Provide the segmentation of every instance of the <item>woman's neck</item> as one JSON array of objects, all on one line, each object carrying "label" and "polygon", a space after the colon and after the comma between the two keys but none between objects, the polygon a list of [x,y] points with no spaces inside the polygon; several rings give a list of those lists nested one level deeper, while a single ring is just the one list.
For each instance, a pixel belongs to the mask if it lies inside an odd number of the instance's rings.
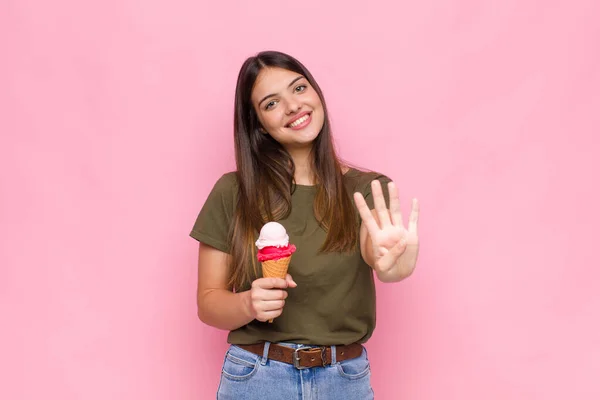
[{"label": "woman's neck", "polygon": [[295,169],[295,174],[294,179],[296,184],[301,185],[315,185],[312,168],[311,151],[310,149],[297,149],[295,150],[288,150],[289,153],[294,163]]},{"label": "woman's neck", "polygon": [[[298,149],[292,150],[288,149],[288,152],[292,158],[295,166],[295,174],[294,179],[296,184],[311,186],[317,184],[314,180],[313,168],[311,150]],[[342,174],[346,174],[350,168],[345,165],[341,165],[341,170]]]}]

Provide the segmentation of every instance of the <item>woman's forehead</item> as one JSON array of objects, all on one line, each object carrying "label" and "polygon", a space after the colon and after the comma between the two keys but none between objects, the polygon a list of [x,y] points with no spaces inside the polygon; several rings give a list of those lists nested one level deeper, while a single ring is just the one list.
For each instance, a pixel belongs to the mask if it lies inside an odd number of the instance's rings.
[{"label": "woman's forehead", "polygon": [[303,75],[296,72],[281,68],[275,67],[266,67],[261,70],[253,86],[252,97],[256,99],[269,94],[276,94],[287,89],[292,82],[299,77],[303,77]]}]

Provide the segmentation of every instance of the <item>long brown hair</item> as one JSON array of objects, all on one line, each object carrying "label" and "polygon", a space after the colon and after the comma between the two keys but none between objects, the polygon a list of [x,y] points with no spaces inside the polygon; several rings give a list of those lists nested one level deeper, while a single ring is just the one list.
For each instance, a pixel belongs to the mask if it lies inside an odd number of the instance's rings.
[{"label": "long brown hair", "polygon": [[[230,234],[232,262],[229,286],[238,289],[248,285],[259,274],[254,243],[263,224],[270,221],[278,221],[288,216],[291,210],[291,197],[295,187],[294,177],[295,167],[290,154],[271,136],[260,131],[261,126],[251,100],[252,88],[262,68],[269,67],[278,67],[303,75],[318,94],[324,110],[324,123],[322,129],[312,145],[312,169],[317,187],[317,192],[313,206],[316,219],[328,234],[320,252],[346,252],[355,249],[358,242],[357,222],[353,210],[354,205],[343,183],[342,164],[335,151],[330,129],[330,123],[322,91],[311,74],[298,60],[282,52],[265,51],[247,59],[242,66],[238,76],[235,97],[234,136],[238,188],[238,201]],[[252,266],[247,264],[251,258]]]}]

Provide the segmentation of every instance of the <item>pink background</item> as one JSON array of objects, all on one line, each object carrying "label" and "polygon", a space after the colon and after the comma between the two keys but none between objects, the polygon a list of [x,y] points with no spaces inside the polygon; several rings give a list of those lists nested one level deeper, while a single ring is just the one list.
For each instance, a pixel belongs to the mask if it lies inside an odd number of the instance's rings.
[{"label": "pink background", "polygon": [[558,1],[508,0],[308,2],[80,1],[3,0],[0,6],[0,319],[0,399],[214,399],[225,347],[225,333],[201,324],[196,316],[195,299],[197,243],[186,235],[215,180],[234,166],[232,143],[232,104],[236,75],[244,58],[262,49],[278,49],[295,55],[311,69],[325,91],[341,155],[354,163],[386,173],[397,181],[406,211],[410,196],[420,198],[422,252],[417,272],[405,282],[378,286],[378,328],[368,345],[376,394],[378,399],[600,399],[600,260],[597,253],[600,98],[600,5],[596,0]]}]

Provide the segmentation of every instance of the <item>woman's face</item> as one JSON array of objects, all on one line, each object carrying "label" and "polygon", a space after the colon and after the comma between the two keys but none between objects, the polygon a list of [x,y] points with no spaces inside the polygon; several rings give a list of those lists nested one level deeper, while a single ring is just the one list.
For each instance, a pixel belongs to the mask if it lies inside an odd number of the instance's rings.
[{"label": "woman's face", "polygon": [[266,67],[260,71],[253,88],[251,99],[259,120],[265,131],[287,149],[307,146],[319,135],[324,123],[324,110],[318,94],[303,75],[281,68]]}]

